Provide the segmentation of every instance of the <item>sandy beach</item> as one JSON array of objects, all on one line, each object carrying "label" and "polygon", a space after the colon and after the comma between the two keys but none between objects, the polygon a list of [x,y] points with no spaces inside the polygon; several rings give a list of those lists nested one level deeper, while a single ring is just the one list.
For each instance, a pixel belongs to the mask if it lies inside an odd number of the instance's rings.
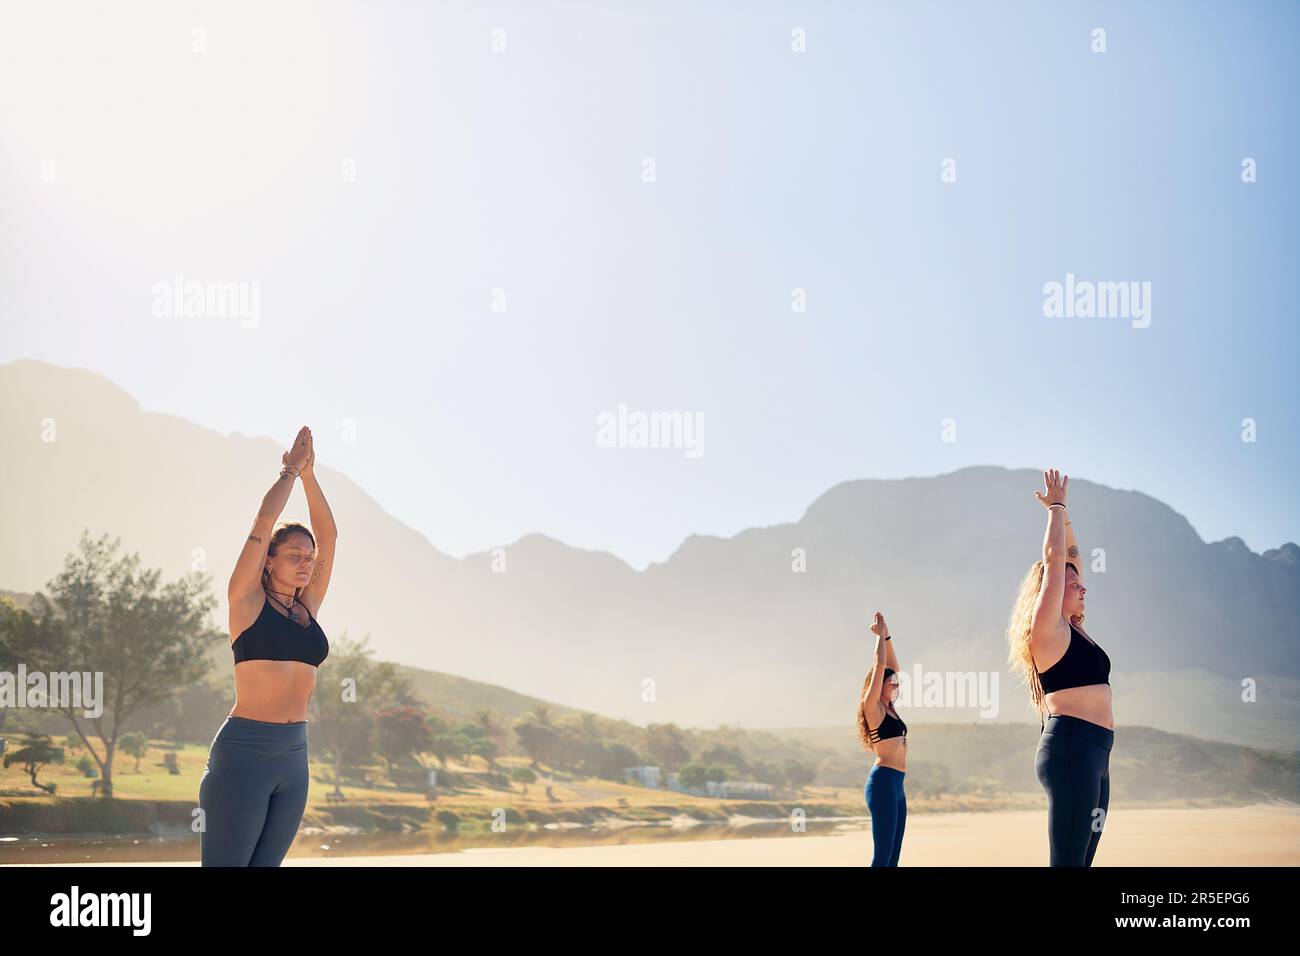
[{"label": "sandy beach", "polygon": [[[871,858],[870,832],[852,830],[836,835],[809,835],[557,848],[547,847],[472,848],[448,853],[330,857],[290,856],[284,866],[866,866]],[[1095,859],[1094,866],[1300,866],[1300,807],[1258,805],[1245,808],[1113,810]],[[1046,816],[1041,810],[986,813],[916,814],[909,818],[900,866],[1046,866]],[[98,865],[199,865],[195,863],[134,863]]]}]

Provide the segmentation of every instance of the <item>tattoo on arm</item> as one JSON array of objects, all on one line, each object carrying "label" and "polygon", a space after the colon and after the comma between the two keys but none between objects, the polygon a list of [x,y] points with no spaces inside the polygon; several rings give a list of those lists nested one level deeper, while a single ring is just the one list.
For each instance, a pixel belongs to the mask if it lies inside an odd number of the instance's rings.
[{"label": "tattoo on arm", "polygon": [[255,535],[250,535],[248,540],[258,543],[262,543],[262,539]]}]

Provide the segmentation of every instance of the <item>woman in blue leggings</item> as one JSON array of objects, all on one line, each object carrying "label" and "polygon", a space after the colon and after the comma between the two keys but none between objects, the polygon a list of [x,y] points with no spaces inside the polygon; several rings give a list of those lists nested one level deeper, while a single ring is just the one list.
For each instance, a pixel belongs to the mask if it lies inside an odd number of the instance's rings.
[{"label": "woman in blue leggings", "polygon": [[858,705],[857,720],[859,735],[865,749],[876,754],[876,759],[867,777],[865,796],[871,818],[874,850],[872,867],[898,867],[905,827],[907,810],[904,788],[907,728],[892,707],[899,691],[898,664],[887,626],[881,613],[877,611],[870,629],[876,636],[873,663],[866,677]]},{"label": "woman in blue leggings", "polygon": [[1034,493],[1048,512],[1042,559],[1032,566],[1022,582],[1008,630],[1011,663],[1028,684],[1032,702],[1045,717],[1035,758],[1035,772],[1047,798],[1048,861],[1054,867],[1091,867],[1108,814],[1110,789],[1109,763],[1115,735],[1109,679],[1111,663],[1107,654],[1082,628],[1087,590],[1083,585],[1078,551],[1066,507],[1068,478],[1053,470],[1044,473],[1044,491]]},{"label": "woman in blue leggings", "polygon": [[[284,453],[281,475],[266,494],[231,577],[228,590],[236,696],[235,705],[213,739],[199,791],[200,854],[202,866],[279,866],[294,840],[306,806],[308,794],[307,707],[315,685],[316,669],[328,655],[329,645],[316,617],[329,585],[338,531],[314,473],[314,451],[310,430],[303,425],[291,451]],[[300,523],[286,523],[271,532],[299,476],[303,482],[314,532]]]}]

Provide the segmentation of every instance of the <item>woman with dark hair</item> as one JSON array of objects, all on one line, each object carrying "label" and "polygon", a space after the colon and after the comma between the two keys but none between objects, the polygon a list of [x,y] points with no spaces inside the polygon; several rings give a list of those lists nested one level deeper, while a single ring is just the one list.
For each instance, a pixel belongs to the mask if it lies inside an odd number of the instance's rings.
[{"label": "woman with dark hair", "polygon": [[899,693],[898,662],[883,615],[877,610],[869,630],[876,635],[873,663],[866,676],[857,711],[857,727],[864,749],[876,753],[876,759],[868,775],[865,787],[865,798],[870,812],[874,847],[871,867],[898,867],[905,827],[907,810],[904,786],[907,728],[892,706]]},{"label": "woman with dark hair", "polygon": [[[316,670],[329,653],[328,639],[315,619],[329,585],[337,538],[333,517],[314,474],[314,449],[310,430],[303,425],[291,450],[282,456],[283,470],[265,497],[230,578],[228,593],[236,698],[234,706],[211,743],[207,766],[199,787],[201,864],[205,866],[279,866],[294,840],[306,806],[308,792],[307,707],[315,685]],[[295,521],[273,529],[298,477],[302,478],[314,532]]]},{"label": "woman with dark hair", "polygon": [[1043,559],[1034,564],[1023,579],[1008,629],[1011,664],[1029,686],[1032,704],[1045,718],[1035,758],[1035,772],[1047,795],[1050,866],[1091,866],[1103,830],[1109,802],[1109,760],[1114,740],[1109,657],[1082,629],[1085,589],[1066,511],[1067,477],[1054,470],[1043,473],[1045,490],[1034,494],[1048,512],[1048,524],[1043,545]]}]

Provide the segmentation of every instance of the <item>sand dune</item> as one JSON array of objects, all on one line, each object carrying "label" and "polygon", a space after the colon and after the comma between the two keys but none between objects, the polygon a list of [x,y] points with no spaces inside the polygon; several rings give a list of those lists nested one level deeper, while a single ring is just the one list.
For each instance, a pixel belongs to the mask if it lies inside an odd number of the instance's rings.
[{"label": "sand dune", "polygon": [[[284,866],[865,866],[871,857],[871,838],[867,831],[855,830],[839,834],[561,848],[539,847],[478,848],[438,854],[336,857],[289,857]],[[1237,866],[1300,865],[1300,807],[1261,805],[1241,808],[1112,810],[1094,866]],[[908,821],[901,866],[1044,866],[1047,862],[1045,814],[1039,810],[992,813],[914,814]],[[108,865],[198,865],[161,863]]]}]

